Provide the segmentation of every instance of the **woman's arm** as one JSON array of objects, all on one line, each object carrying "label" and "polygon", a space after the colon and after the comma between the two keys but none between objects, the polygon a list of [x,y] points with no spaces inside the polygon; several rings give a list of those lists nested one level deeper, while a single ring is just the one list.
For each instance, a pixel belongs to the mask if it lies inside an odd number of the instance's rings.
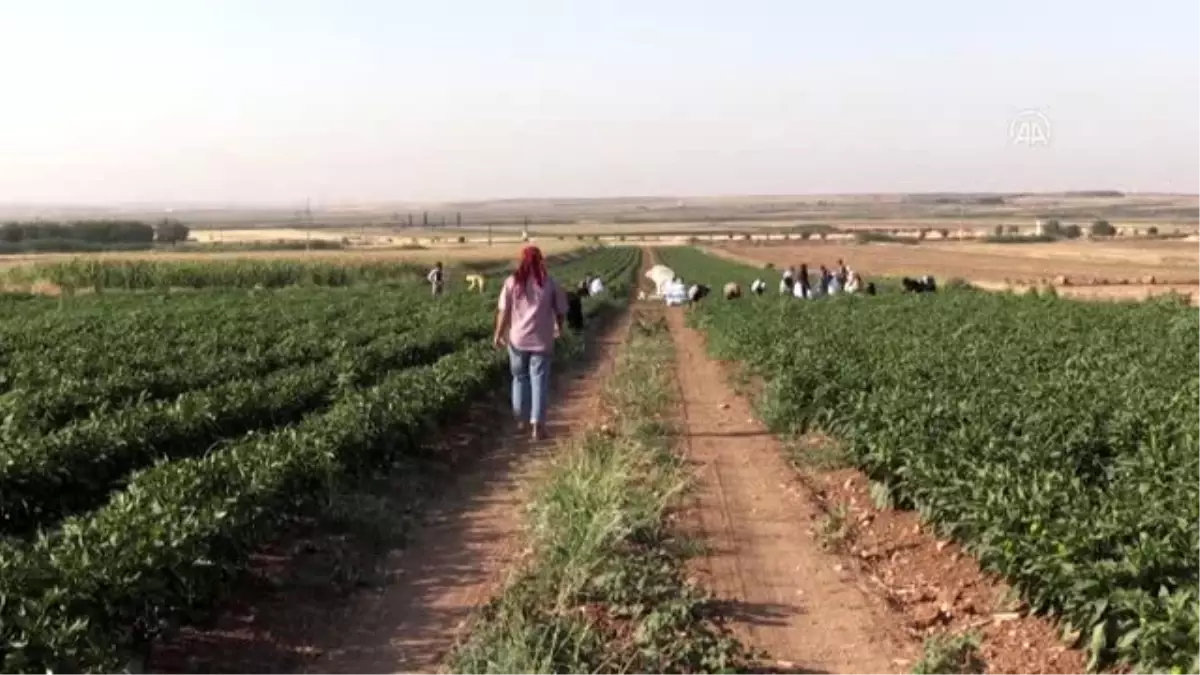
[{"label": "woman's arm", "polygon": [[499,296],[493,338],[493,343],[498,347],[504,345],[511,320],[511,305],[509,298],[510,285],[506,281]]},{"label": "woman's arm", "polygon": [[506,336],[511,318],[511,310],[507,306],[498,310],[496,315],[493,342],[496,346],[503,346],[506,341]]}]

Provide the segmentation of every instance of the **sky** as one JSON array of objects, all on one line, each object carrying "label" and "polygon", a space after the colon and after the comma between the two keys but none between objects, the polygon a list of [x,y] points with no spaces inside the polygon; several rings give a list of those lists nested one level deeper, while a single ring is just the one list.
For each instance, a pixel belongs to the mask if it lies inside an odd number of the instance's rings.
[{"label": "sky", "polygon": [[994,0],[985,3],[942,0],[687,0],[437,0],[0,0],[0,202],[95,203],[135,202],[336,203],[571,196],[785,194],[944,191],[1052,191],[1072,189],[1197,192],[1200,181],[1200,8],[1196,0]]}]

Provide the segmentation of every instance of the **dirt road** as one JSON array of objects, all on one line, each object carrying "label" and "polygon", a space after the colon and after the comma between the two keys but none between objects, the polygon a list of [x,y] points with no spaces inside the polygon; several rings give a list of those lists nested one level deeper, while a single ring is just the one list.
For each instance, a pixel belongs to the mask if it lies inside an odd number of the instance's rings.
[{"label": "dirt road", "polygon": [[880,601],[858,587],[851,576],[842,572],[838,559],[819,550],[810,533],[818,513],[810,500],[796,493],[797,487],[777,440],[753,415],[748,403],[731,389],[719,364],[708,357],[700,334],[686,327],[682,310],[667,311],[678,355],[678,377],[684,402],[685,433],[688,455],[696,465],[698,490],[685,518],[706,544],[707,554],[697,563],[701,583],[722,599],[731,599],[729,614],[735,631],[751,645],[799,672],[896,672],[912,661],[915,648],[893,625]]}]

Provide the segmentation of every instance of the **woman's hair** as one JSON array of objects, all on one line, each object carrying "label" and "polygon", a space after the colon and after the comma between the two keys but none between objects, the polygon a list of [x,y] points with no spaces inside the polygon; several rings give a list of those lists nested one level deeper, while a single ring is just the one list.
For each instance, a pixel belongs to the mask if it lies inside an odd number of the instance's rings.
[{"label": "woman's hair", "polygon": [[526,284],[531,278],[540,289],[544,284],[547,273],[542,253],[537,246],[527,246],[522,250],[521,259],[516,270],[513,275],[518,292],[524,294]]}]

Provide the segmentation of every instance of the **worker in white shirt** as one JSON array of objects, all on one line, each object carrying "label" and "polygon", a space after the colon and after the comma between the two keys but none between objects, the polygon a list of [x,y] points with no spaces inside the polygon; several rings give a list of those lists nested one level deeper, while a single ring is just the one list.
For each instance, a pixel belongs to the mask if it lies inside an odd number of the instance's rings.
[{"label": "worker in white shirt", "polygon": [[601,294],[604,290],[604,286],[600,276],[592,277],[589,287],[590,295],[595,296]]},{"label": "worker in white shirt", "polygon": [[786,294],[794,292],[794,269],[790,266],[784,270],[781,279],[779,289],[780,294]]},{"label": "worker in white shirt", "polygon": [[670,282],[668,282],[664,296],[667,306],[678,306],[688,303],[688,289],[681,278],[677,276]]},{"label": "worker in white shirt", "polygon": [[760,278],[756,278],[752,283],[750,287],[751,292],[756,295],[760,296],[764,294],[766,287],[765,282]]},{"label": "worker in white shirt", "polygon": [[863,284],[860,274],[852,270],[848,270],[849,278],[845,286],[845,292],[849,294],[854,294],[862,290]]}]

